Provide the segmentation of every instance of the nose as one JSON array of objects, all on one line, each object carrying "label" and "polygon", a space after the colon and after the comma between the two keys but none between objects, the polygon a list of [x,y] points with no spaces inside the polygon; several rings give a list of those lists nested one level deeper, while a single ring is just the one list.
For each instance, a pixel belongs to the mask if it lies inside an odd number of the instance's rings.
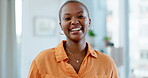
[{"label": "nose", "polygon": [[72,18],[71,23],[73,25],[80,23],[78,22],[80,21],[76,18]]}]

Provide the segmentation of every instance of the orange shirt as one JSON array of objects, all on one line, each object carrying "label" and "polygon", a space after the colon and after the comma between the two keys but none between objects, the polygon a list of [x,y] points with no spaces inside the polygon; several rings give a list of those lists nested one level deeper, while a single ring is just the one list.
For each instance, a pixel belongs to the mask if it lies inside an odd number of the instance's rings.
[{"label": "orange shirt", "polygon": [[29,74],[29,78],[118,78],[118,75],[116,66],[113,60],[108,56],[98,51],[92,49],[90,45],[87,42],[88,47],[88,51],[83,61],[79,70],[78,75],[72,66],[68,63],[68,56],[67,56],[63,46],[63,43],[66,41],[62,41],[57,47],[45,50],[38,55],[34,60],[32,63]]}]

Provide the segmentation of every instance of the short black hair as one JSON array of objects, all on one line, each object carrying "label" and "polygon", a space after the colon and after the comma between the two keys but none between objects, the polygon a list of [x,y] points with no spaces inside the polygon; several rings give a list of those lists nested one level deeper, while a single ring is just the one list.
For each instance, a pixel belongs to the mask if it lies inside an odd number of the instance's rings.
[{"label": "short black hair", "polygon": [[64,3],[61,7],[59,11],[59,20],[61,23],[61,16],[62,8],[67,4],[73,2],[78,3],[82,5],[83,5],[87,12],[89,18],[89,13],[88,9],[85,4],[82,3],[76,0],[68,0],[68,1]]}]

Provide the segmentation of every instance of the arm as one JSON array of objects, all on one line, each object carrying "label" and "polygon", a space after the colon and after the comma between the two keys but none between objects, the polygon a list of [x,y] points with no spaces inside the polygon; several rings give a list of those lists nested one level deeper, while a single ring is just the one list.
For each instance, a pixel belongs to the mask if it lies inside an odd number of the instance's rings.
[{"label": "arm", "polygon": [[35,61],[33,61],[31,66],[28,78],[41,78],[41,76],[38,69],[37,68]]},{"label": "arm", "polygon": [[114,62],[113,66],[113,70],[111,76],[111,78],[119,78],[118,75],[118,71],[116,66]]}]

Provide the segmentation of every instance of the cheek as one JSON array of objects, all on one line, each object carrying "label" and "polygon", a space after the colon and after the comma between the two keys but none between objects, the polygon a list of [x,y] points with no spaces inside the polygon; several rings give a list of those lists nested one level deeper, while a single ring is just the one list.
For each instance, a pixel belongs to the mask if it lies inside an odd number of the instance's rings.
[{"label": "cheek", "polygon": [[66,32],[68,29],[68,24],[66,23],[61,23],[61,27],[64,32]]},{"label": "cheek", "polygon": [[61,25],[64,26],[68,25],[70,23],[67,21],[61,21]]},{"label": "cheek", "polygon": [[64,29],[66,25],[64,22],[61,22],[61,28]]},{"label": "cheek", "polygon": [[85,26],[84,24],[86,32],[88,32],[90,25],[89,20],[85,20]]},{"label": "cheek", "polygon": [[90,25],[89,20],[85,20],[84,24],[85,28],[88,28]]},{"label": "cheek", "polygon": [[90,22],[88,18],[86,21],[87,26],[91,25],[90,24]]}]

